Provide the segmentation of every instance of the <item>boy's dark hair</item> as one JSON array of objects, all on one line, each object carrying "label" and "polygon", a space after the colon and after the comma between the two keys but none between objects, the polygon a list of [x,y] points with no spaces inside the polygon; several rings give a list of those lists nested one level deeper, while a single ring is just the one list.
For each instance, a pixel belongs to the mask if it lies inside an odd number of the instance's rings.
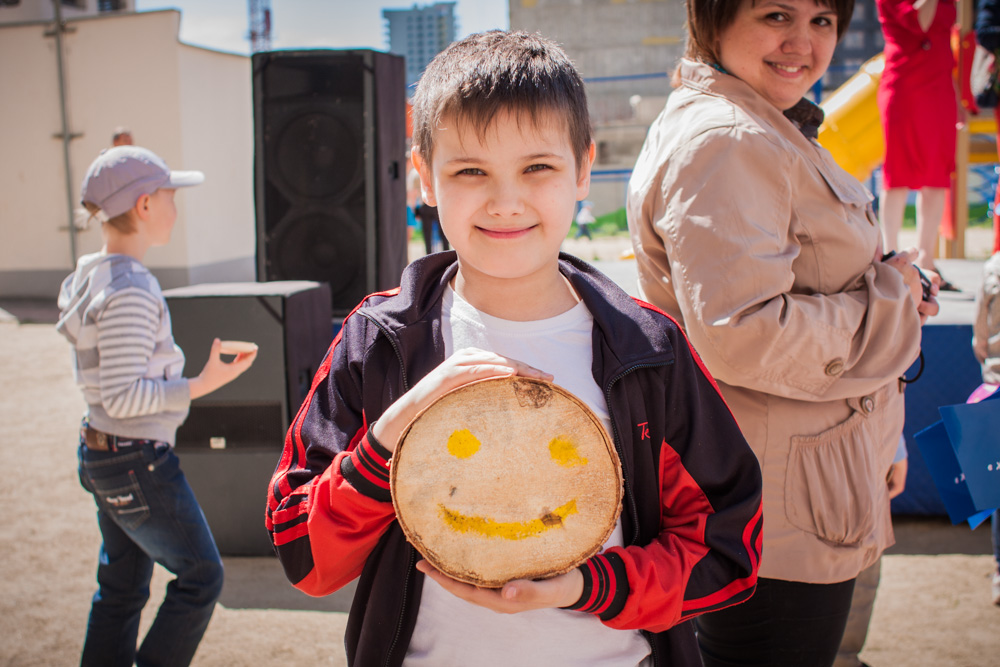
[{"label": "boy's dark hair", "polygon": [[[687,0],[687,28],[688,36],[685,56],[690,59],[714,63],[718,63],[717,46],[721,33],[732,24],[744,0]],[[816,0],[817,4],[834,10],[837,16],[837,37],[838,41],[843,37],[850,23],[856,0]]]},{"label": "boy's dark hair", "polygon": [[443,117],[448,116],[468,123],[482,138],[499,112],[526,112],[534,122],[544,112],[553,111],[565,119],[577,165],[582,165],[589,152],[592,136],[584,84],[580,75],[563,50],[553,42],[536,34],[495,30],[472,35],[452,44],[433,59],[420,79],[413,101],[413,140],[423,160],[430,164],[434,146],[433,135]]}]

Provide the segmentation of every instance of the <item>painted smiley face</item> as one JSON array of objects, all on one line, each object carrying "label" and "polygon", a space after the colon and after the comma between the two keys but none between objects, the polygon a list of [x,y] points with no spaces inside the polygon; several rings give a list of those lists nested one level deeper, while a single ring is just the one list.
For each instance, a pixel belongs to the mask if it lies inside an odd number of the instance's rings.
[{"label": "painted smiley face", "polygon": [[433,566],[457,579],[481,586],[499,587],[512,578],[540,578],[568,571],[600,549],[614,527],[620,509],[622,490],[620,466],[611,441],[599,420],[582,402],[553,384],[521,378],[503,378],[470,384],[444,396],[411,424],[396,449],[391,470],[392,493],[398,520],[408,539]]},{"label": "painted smiley face", "polygon": [[[550,529],[563,527],[568,516],[578,514],[576,498],[573,498],[551,511],[544,511],[540,517],[526,521],[501,521],[481,516],[471,516],[449,509],[444,503],[438,504],[440,517],[453,531],[474,533],[490,538],[517,540],[538,536]],[[579,454],[578,448],[568,436],[556,436],[548,443],[549,456],[557,465],[568,467],[586,465],[589,461]],[[468,459],[477,453],[482,446],[479,440],[468,428],[455,431],[447,440],[447,449],[452,456],[458,459]]]}]

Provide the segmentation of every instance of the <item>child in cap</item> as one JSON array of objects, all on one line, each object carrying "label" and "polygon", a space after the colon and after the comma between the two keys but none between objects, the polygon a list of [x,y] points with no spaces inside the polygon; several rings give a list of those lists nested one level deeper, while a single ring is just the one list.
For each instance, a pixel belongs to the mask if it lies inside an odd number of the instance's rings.
[{"label": "child in cap", "polygon": [[[72,343],[75,377],[87,404],[78,450],[80,483],[93,495],[103,540],[97,574],[99,587],[93,599],[81,664],[86,665],[189,665],[207,626],[223,584],[222,562],[205,518],[172,450],[177,428],[186,418],[191,400],[221,387],[250,368],[257,351],[238,355],[230,364],[220,360],[221,341],[214,340],[209,359],[198,377],[182,378],[184,354],[173,342],[169,313],[157,280],[141,262],[149,247],[167,244],[176,218],[175,188],[196,185],[205,179],[202,173],[170,171],[160,158],[143,147],[123,146],[105,150],[90,166],[82,186],[82,204],[101,222],[104,245],[100,251],[80,258],[75,272],[64,280],[58,300],[61,313],[56,329]],[[176,575],[140,648],[136,649],[140,614],[147,600],[154,561]]]},{"label": "child in cap", "polygon": [[[594,148],[582,79],[564,53],[552,42],[528,33],[493,31],[454,42],[428,66],[415,93],[413,162],[420,174],[424,201],[438,207],[442,226],[455,251],[425,256],[404,270],[401,288],[367,297],[344,322],[291,428],[269,492],[267,524],[286,574],[296,587],[312,595],[327,595],[360,576],[345,636],[348,662],[359,665],[685,665],[701,663],[689,618],[746,600],[755,590],[761,523],[761,482],[758,464],[712,380],[671,318],[629,296],[596,269],[559,250],[572,224],[576,203],[588,194]],[[625,502],[621,519],[602,551],[571,572],[541,581],[514,580],[499,589],[476,588],[434,571],[405,539],[390,502],[389,464],[407,422],[447,391],[475,380],[514,375],[552,380],[582,399],[611,432],[623,466]]]}]

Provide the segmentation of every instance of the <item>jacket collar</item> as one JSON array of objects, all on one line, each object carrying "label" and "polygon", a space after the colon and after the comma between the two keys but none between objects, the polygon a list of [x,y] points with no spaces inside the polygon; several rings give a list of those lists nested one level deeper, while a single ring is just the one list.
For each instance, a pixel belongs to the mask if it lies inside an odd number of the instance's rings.
[{"label": "jacket collar", "polygon": [[789,122],[807,139],[817,139],[818,129],[825,117],[822,109],[803,97],[794,107],[782,112],[761,96],[748,84],[739,78],[714,68],[710,65],[685,58],[680,61],[679,74],[682,85],[710,94],[725,98],[752,114],[761,118],[768,124],[775,127],[787,126]]},{"label": "jacket collar", "polygon": [[[611,280],[588,264],[572,255],[560,254],[559,269],[566,276],[594,318],[595,328],[599,329],[605,342],[604,365],[605,374],[611,376],[637,365],[652,365],[670,363],[673,359],[673,349],[664,326],[663,316],[636,302]],[[443,292],[457,271],[457,256],[454,250],[425,256],[408,265],[402,275],[399,298],[389,298],[365,306],[365,315],[377,321],[386,332],[399,338],[404,329],[439,317]]]}]

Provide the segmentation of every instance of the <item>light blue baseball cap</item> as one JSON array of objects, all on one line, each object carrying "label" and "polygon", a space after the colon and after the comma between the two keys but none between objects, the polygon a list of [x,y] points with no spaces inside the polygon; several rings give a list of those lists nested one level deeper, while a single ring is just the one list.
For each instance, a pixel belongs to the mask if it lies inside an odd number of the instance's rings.
[{"label": "light blue baseball cap", "polygon": [[81,200],[98,206],[108,218],[113,218],[130,210],[141,196],[151,194],[161,188],[176,188],[196,185],[205,181],[204,173],[197,171],[171,171],[160,157],[147,149],[137,146],[125,145],[106,149],[91,164],[83,181],[81,192]]}]

